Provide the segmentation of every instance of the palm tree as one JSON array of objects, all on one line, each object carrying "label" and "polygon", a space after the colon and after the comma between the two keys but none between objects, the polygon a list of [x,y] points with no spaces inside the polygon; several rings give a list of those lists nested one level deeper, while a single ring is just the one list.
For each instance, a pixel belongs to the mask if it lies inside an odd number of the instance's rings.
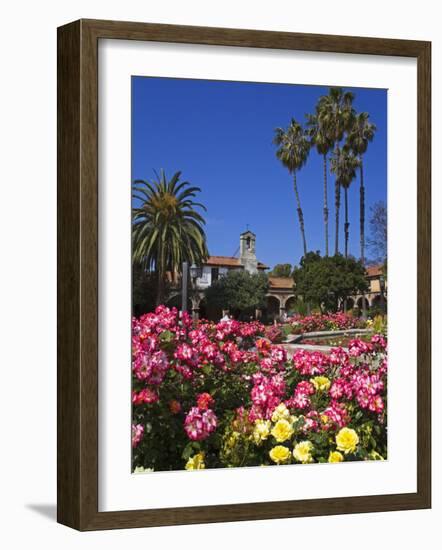
[{"label": "palm tree", "polygon": [[180,272],[183,260],[193,263],[201,263],[207,258],[208,254],[204,229],[205,220],[194,208],[199,208],[206,210],[203,205],[193,200],[200,188],[192,186],[187,181],[179,182],[181,172],[176,172],[168,182],[165,174],[162,170],[160,175],[156,174],[156,179],[152,181],[140,180],[135,180],[133,187],[133,198],[139,205],[132,208],[133,218],[133,261],[141,263],[145,269],[155,269],[158,279],[158,290],[156,300],[157,305],[162,303],[164,296],[164,283],[166,272],[170,270],[172,274]]},{"label": "palm tree", "polygon": [[349,224],[348,217],[348,190],[352,182],[356,176],[356,170],[360,164],[359,160],[349,148],[344,147],[342,148],[338,147],[332,154],[331,163],[331,171],[335,174],[336,182],[344,188],[344,197],[345,219],[344,227],[345,241],[345,257],[348,257]]},{"label": "palm tree", "polygon": [[360,258],[363,265],[365,264],[365,191],[363,173],[363,156],[368,148],[368,143],[372,141],[377,127],[369,121],[369,113],[363,112],[356,115],[353,122],[347,137],[347,144],[359,158],[360,162],[360,249]]},{"label": "palm tree", "polygon": [[307,122],[308,132],[311,139],[311,144],[316,147],[318,154],[323,155],[323,175],[324,179],[323,184],[323,209],[325,236],[325,256],[329,256],[329,227],[328,222],[329,214],[327,188],[327,156],[330,150],[333,146],[333,142],[329,134],[320,119],[317,108],[316,114],[307,114]]},{"label": "palm tree", "polygon": [[[344,137],[344,133],[350,129],[354,116],[354,110],[352,106],[354,95],[350,92],[344,92],[342,88],[338,88],[334,87],[329,89],[329,94],[320,98],[317,107],[318,119],[328,137],[333,144],[336,154],[340,143]],[[340,201],[340,186],[335,180],[335,254],[339,254],[339,223]]]},{"label": "palm tree", "polygon": [[306,163],[310,149],[310,143],[307,134],[302,126],[293,117],[287,129],[279,128],[275,128],[275,136],[273,142],[278,148],[276,152],[277,157],[293,176],[293,181],[294,189],[297,205],[297,209],[303,245],[304,257],[307,253],[307,246],[305,232],[303,213],[298,190],[296,174],[302,167]]}]

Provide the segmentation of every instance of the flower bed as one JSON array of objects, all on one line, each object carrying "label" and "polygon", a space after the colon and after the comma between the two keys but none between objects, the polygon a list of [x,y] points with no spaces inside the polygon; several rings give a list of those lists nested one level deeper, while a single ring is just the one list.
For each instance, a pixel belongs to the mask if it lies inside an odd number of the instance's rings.
[{"label": "flower bed", "polygon": [[133,320],[133,415],[132,438],[134,471],[193,469],[378,459],[386,458],[386,382],[387,370],[386,339],[380,335],[373,336],[370,342],[350,340],[347,351],[337,347],[329,354],[300,350],[289,360],[284,349],[265,338],[266,328],[258,323],[221,322],[217,324],[202,322],[194,326],[187,313],[179,320],[176,310],[160,306],[155,312]]},{"label": "flower bed", "polygon": [[360,328],[366,328],[368,322],[362,318],[358,318],[346,313],[338,312],[339,313],[321,314],[317,313],[304,317],[296,315],[288,319],[287,322],[290,326],[291,332],[293,334],[299,334],[312,332],[338,330],[342,330]]}]

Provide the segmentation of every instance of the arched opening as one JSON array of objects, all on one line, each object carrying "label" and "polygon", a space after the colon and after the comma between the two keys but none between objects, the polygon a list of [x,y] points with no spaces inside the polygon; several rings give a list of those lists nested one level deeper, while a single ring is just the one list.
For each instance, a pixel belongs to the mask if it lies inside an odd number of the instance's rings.
[{"label": "arched opening", "polygon": [[355,304],[354,299],[352,298],[347,298],[346,304],[347,308],[347,311],[352,310],[354,308]]},{"label": "arched opening", "polygon": [[286,302],[285,308],[287,315],[293,315],[296,311],[297,300],[295,296],[291,296],[293,297],[288,298]]},{"label": "arched opening", "polygon": [[280,301],[277,297],[273,296],[267,296],[266,303],[266,307],[263,311],[263,318],[264,322],[273,322],[274,320],[279,318],[280,312]]},{"label": "arched opening", "polygon": [[367,298],[360,297],[357,301],[357,308],[360,310],[364,309],[363,308],[363,300],[365,300],[365,308],[368,312],[369,307],[369,303]]}]

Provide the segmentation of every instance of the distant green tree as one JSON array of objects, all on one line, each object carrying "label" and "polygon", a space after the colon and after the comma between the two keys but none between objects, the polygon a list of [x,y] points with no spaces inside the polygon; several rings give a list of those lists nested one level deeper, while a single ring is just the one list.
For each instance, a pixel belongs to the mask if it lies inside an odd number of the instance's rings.
[{"label": "distant green tree", "polygon": [[365,270],[361,263],[352,257],[346,258],[339,254],[331,257],[321,257],[319,253],[310,252],[306,257],[301,260],[300,266],[294,269],[294,291],[296,296],[301,297],[307,302],[318,307],[323,311],[337,311],[340,303],[350,295],[367,291],[368,287]]},{"label": "distant green tree", "polygon": [[292,265],[287,263],[285,264],[276,264],[273,269],[269,274],[270,275],[276,277],[290,277],[292,273]]},{"label": "distant green tree", "polygon": [[242,270],[231,270],[224,276],[213,282],[211,286],[206,291],[206,300],[209,305],[222,309],[239,310],[243,312],[254,312],[255,309],[264,307],[266,302],[266,295],[268,288],[268,276],[262,273],[252,274]]},{"label": "distant green tree", "polygon": [[297,314],[303,316],[309,315],[308,314],[308,305],[302,298],[298,297],[297,297],[296,301],[289,302],[289,304],[287,307],[287,313],[288,315]]}]

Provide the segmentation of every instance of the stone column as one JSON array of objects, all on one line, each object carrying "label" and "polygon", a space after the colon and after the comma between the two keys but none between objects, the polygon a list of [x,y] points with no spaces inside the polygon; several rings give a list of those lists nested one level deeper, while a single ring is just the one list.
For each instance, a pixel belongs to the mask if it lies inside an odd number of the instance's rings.
[{"label": "stone column", "polygon": [[196,322],[199,318],[199,307],[201,300],[201,296],[197,295],[193,295],[191,299],[192,305],[192,319]]},{"label": "stone column", "polygon": [[279,319],[282,320],[285,314],[286,309],[285,307],[286,301],[284,297],[279,297],[280,306],[279,307]]}]

